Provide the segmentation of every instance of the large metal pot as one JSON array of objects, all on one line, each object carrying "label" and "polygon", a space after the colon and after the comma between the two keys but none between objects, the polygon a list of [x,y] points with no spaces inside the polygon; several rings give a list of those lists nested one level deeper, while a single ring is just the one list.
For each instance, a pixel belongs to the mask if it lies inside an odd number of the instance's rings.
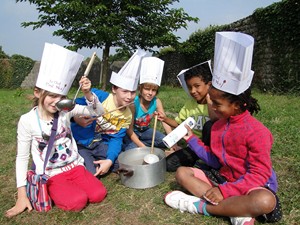
[{"label": "large metal pot", "polygon": [[125,186],[132,188],[141,189],[150,188],[155,186],[161,183],[165,180],[166,166],[166,160],[164,151],[158,148],[154,148],[154,152],[153,153],[159,157],[159,161],[155,163],[151,164],[145,164],[143,159],[145,155],[150,154],[150,147],[142,147],[138,148],[131,149],[121,153],[118,158],[119,164],[119,171],[118,169],[120,175],[121,181]]}]

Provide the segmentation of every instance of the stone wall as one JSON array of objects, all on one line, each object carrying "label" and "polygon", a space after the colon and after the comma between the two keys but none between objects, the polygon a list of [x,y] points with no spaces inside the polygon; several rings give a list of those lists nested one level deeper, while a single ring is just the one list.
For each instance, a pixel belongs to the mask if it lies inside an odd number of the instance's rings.
[{"label": "stone wall", "polygon": [[35,85],[37,79],[38,71],[39,73],[40,62],[38,61],[36,61],[31,71],[28,75],[24,80],[21,85],[21,88],[33,88]]},{"label": "stone wall", "polygon": [[257,30],[257,25],[253,16],[250,16],[230,24],[230,29],[241,32],[246,33],[254,37],[255,41],[253,57],[252,68],[255,73],[253,80],[253,84],[258,85],[261,89],[265,89],[269,86],[275,85],[272,83],[274,74],[273,71],[275,69],[272,63],[273,52],[270,46],[270,39],[265,39],[261,37],[258,28]]},{"label": "stone wall", "polygon": [[173,53],[169,53],[168,55],[162,56],[160,58],[165,61],[164,68],[164,70],[161,83],[163,85],[167,85],[178,86],[179,82],[178,84],[177,76],[179,72],[187,67],[187,64],[184,56],[175,52]]}]

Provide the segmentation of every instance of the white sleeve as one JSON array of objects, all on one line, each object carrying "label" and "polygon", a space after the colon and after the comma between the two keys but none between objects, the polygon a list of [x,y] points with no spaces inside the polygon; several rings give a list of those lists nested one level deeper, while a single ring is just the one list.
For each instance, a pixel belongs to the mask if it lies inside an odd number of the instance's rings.
[{"label": "white sleeve", "polygon": [[94,97],[93,101],[91,102],[87,100],[86,99],[87,106],[84,106],[76,104],[73,110],[71,111],[70,112],[70,118],[76,115],[81,115],[94,116],[98,116],[104,113],[105,111],[104,107],[103,106],[100,102],[97,96],[93,93]]},{"label": "white sleeve", "polygon": [[23,115],[20,119],[18,124],[17,133],[17,146],[16,167],[16,174],[17,188],[23,186],[27,184],[26,176],[28,168],[28,164],[30,156],[31,143],[32,137],[30,130],[30,120]]},{"label": "white sleeve", "polygon": [[93,107],[93,109],[97,116],[98,115],[102,114],[106,111],[105,110],[103,106],[100,102],[96,94],[92,92],[92,93],[94,97],[93,96],[93,100],[92,102],[88,101],[85,97],[87,105]]}]

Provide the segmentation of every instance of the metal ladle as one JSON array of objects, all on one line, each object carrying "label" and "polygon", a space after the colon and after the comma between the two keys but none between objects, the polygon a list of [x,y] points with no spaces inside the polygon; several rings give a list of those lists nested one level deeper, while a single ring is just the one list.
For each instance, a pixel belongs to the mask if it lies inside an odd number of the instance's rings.
[{"label": "metal ladle", "polygon": [[158,115],[155,115],[154,127],[153,130],[152,141],[151,145],[150,154],[145,155],[144,158],[144,163],[147,164],[151,164],[155,163],[159,161],[159,157],[158,156],[154,154],[154,143],[156,131],[157,121]]},{"label": "metal ladle", "polygon": [[[57,110],[62,111],[62,110],[67,111],[71,111],[75,106],[75,101],[80,90],[82,86],[82,84],[80,84],[80,85],[73,99],[74,100],[69,99],[65,99],[61,100],[60,101],[56,103],[56,106]],[[84,73],[84,76],[88,76],[88,75],[96,57],[96,52],[94,52]]]}]

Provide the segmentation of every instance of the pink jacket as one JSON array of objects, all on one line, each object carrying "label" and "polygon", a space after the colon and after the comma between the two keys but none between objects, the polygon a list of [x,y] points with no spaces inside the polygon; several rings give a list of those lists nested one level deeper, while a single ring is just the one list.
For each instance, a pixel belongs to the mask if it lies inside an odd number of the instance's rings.
[{"label": "pink jacket", "polygon": [[203,142],[197,137],[194,135],[187,140],[190,147],[205,163],[214,168],[219,170],[220,174],[226,178],[227,182],[219,185],[219,187],[225,199],[231,196],[245,195],[251,188],[262,186],[267,186],[271,189],[276,192],[278,184],[277,185],[276,175],[272,167],[271,156],[270,156],[273,140],[271,132],[260,122],[256,119],[247,111],[237,116],[233,116],[226,120],[225,119],[221,119],[215,122],[212,128],[211,135],[211,147],[204,146]]}]

